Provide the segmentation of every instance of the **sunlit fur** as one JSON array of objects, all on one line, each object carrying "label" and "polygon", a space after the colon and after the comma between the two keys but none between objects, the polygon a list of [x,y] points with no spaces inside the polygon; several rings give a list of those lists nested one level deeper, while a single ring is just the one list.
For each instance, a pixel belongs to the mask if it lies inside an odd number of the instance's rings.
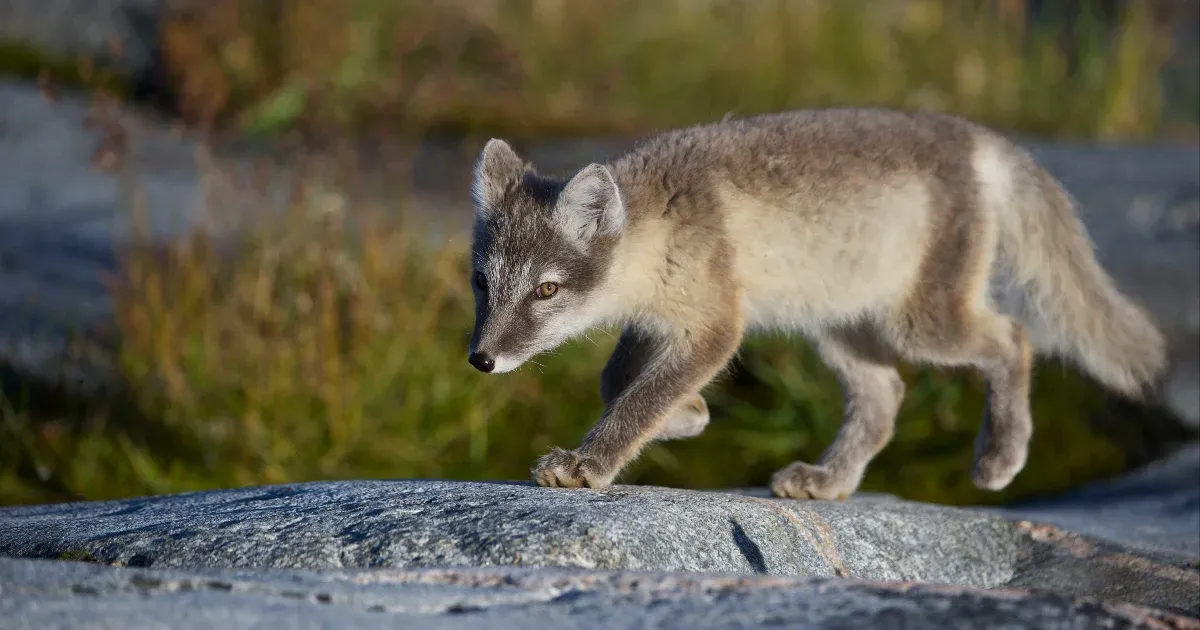
[{"label": "sunlit fur", "polygon": [[[533,479],[545,486],[605,487],[648,441],[696,436],[709,420],[700,390],[728,364],[746,331],[787,330],[807,338],[842,381],[847,408],[841,433],[816,464],[797,462],[774,475],[771,488],[782,497],[832,499],[854,493],[868,464],[889,440],[905,387],[894,367],[898,361],[976,368],[988,382],[990,394],[971,476],[980,488],[1003,489],[1024,466],[1032,426],[1028,397],[1034,349],[1065,357],[1117,392],[1134,397],[1152,393],[1165,367],[1164,338],[1141,308],[1126,299],[1096,262],[1090,242],[1065,190],[1023,150],[983,127],[949,116],[870,109],[836,109],[774,114],[673,131],[648,139],[610,163],[589,165],[565,180],[541,176],[500,139],[489,142],[479,158],[473,191],[477,208],[473,270],[487,276],[487,290],[476,288],[476,322],[469,349],[495,358],[497,372],[507,372],[597,325],[620,324],[624,330],[600,379],[606,412],[576,450],[555,449],[535,464]],[[556,296],[538,300],[533,291],[544,280],[561,284]]]}]

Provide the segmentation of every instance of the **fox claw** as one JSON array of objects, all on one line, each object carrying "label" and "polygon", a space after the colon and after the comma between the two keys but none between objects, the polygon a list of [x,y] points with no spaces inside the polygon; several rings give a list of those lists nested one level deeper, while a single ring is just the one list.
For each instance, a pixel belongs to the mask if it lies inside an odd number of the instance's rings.
[{"label": "fox claw", "polygon": [[575,452],[559,448],[555,448],[538,460],[533,470],[533,479],[539,486],[548,487],[601,489],[609,485],[610,480],[600,473],[600,466],[596,460],[582,456]]},{"label": "fox claw", "polygon": [[813,465],[802,462],[795,462],[772,475],[771,491],[776,497],[804,500],[844,500],[853,493],[853,489],[849,488],[826,467]]}]

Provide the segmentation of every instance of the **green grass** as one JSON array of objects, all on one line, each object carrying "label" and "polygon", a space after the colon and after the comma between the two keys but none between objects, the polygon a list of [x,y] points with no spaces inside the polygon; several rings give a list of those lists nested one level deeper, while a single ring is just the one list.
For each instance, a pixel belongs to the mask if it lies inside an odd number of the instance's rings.
[{"label": "green grass", "polygon": [[[752,2],[598,0],[565,4],[560,0],[444,2],[222,1],[165,25],[163,45],[184,116],[193,122],[263,133],[324,131],[347,137],[361,133],[458,131],[522,137],[638,130],[798,106],[878,104],[953,112],[1004,128],[1055,137],[1147,138],[1164,131],[1156,77],[1169,43],[1153,36],[1140,2],[1131,4],[1110,44],[1101,43],[1095,22],[1066,44],[1051,39],[1051,30],[1027,32],[1002,4],[913,1],[897,14],[895,3],[844,1]],[[598,332],[512,375],[482,377],[463,360],[472,314],[464,251],[418,251],[400,213],[380,214],[321,195],[303,195],[275,222],[253,232],[231,256],[218,258],[204,231],[186,234],[163,252],[137,246],[127,251],[114,293],[120,335],[116,356],[126,388],[111,400],[57,402],[60,391],[43,389],[0,410],[0,504],[110,498],[266,483],[369,477],[527,478],[530,465],[552,445],[574,447],[601,411],[597,379],[616,331]],[[1040,364],[1034,386],[1035,434],[1028,466],[1005,493],[986,493],[973,488],[967,475],[984,397],[976,375],[905,368],[909,390],[893,442],[871,466],[862,488],[944,503],[998,502],[1060,490],[1121,471],[1172,435],[1161,415],[1115,402],[1068,367]],[[731,373],[707,391],[714,421],[697,439],[652,446],[620,481],[706,488],[765,484],[771,472],[798,458],[815,459],[837,431],[842,406],[837,383],[802,341],[764,338],[748,340]],[[230,211],[214,201],[214,215]]]},{"label": "green grass", "polygon": [[1053,136],[1142,137],[1163,131],[1158,78],[1171,44],[1154,29],[1149,3],[1130,3],[1107,39],[1105,24],[1090,11],[1078,16],[1078,28],[1064,41],[1059,23],[1027,28],[1020,3],[936,0],[757,0],[589,0],[451,0],[433,3],[415,0],[227,0],[210,3],[167,24],[162,44],[168,68],[180,89],[183,109],[192,119],[255,131],[318,130],[369,132],[435,129],[537,136],[555,133],[597,133],[684,124],[788,108],[848,104],[871,104],[954,112],[1000,127]]}]

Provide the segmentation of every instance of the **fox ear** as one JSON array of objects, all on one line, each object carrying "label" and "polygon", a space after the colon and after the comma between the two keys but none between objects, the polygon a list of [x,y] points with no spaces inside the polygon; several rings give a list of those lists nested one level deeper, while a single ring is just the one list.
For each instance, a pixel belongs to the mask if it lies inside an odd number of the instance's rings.
[{"label": "fox ear", "polygon": [[564,233],[578,242],[585,243],[596,236],[609,236],[617,234],[624,226],[626,218],[625,206],[615,179],[607,167],[593,163],[580,170],[565,186],[558,198],[555,209],[555,215]]},{"label": "fox ear", "polygon": [[521,179],[526,165],[508,143],[500,139],[491,139],[484,146],[475,167],[472,193],[477,212],[486,214],[494,210],[507,190]]}]

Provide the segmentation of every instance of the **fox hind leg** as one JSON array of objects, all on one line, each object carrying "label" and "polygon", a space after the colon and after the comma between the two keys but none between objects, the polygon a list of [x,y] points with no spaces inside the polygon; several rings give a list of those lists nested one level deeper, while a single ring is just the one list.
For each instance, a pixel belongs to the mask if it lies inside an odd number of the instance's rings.
[{"label": "fox hind leg", "polygon": [[[997,312],[989,296],[995,258],[999,251],[998,226],[975,192],[950,184],[944,212],[935,213],[934,237],[927,247],[926,256],[913,292],[884,318],[883,333],[901,358],[912,362],[954,367],[973,367],[983,375],[987,385],[987,401],[984,417],[976,442],[972,479],[977,487],[995,491],[1006,487],[1025,465],[1032,428],[1029,400],[1033,353],[1028,332],[1020,321]],[[947,182],[973,180],[975,173],[963,172],[964,164],[943,165]]]},{"label": "fox hind leg", "polygon": [[972,479],[976,486],[993,491],[1005,488],[1024,467],[1033,428],[1029,405],[1033,352],[1028,333],[1020,321],[993,311],[986,297],[988,260],[985,239],[960,239],[959,247],[947,248],[929,261],[935,266],[924,274],[940,280],[921,284],[921,290],[881,320],[878,342],[888,352],[878,352],[864,335],[822,338],[816,344],[826,363],[840,376],[847,398],[845,418],[838,437],[815,466],[798,462],[776,474],[772,486],[776,494],[800,498],[837,498],[854,492],[867,464],[890,439],[893,420],[901,401],[904,386],[890,364],[891,358],[950,367],[971,366],[982,372],[987,384],[987,404],[976,442]]},{"label": "fox hind leg", "polygon": [[979,370],[986,380],[987,400],[983,421],[976,441],[972,479],[977,487],[993,491],[1005,488],[1024,467],[1033,430],[1029,402],[1033,352],[1028,333],[1022,324],[1010,317],[986,310],[954,321],[942,321],[943,325],[923,330],[909,330],[900,346],[908,359],[947,366],[970,366]]},{"label": "fox hind leg", "polygon": [[772,491],[776,496],[799,499],[844,499],[856,490],[869,462],[891,439],[895,417],[904,394],[904,385],[895,367],[843,339],[823,337],[814,344],[824,362],[834,371],[842,385],[845,398],[845,408],[842,426],[835,440],[826,450],[817,465],[798,461],[775,473],[771,483]]},{"label": "fox hind leg", "polygon": [[993,329],[983,340],[983,349],[977,359],[977,365],[984,374],[987,382],[987,400],[984,419],[977,438],[972,476],[973,481],[979,488],[996,491],[1005,488],[1025,465],[1032,432],[1032,420],[1029,405],[1033,353],[1028,334],[1021,324],[1009,318],[998,316],[992,319]]},{"label": "fox hind leg", "polygon": [[710,413],[705,399],[698,393],[688,398],[663,424],[657,435],[656,440],[675,440],[692,438],[701,434],[708,425],[710,418]]}]

